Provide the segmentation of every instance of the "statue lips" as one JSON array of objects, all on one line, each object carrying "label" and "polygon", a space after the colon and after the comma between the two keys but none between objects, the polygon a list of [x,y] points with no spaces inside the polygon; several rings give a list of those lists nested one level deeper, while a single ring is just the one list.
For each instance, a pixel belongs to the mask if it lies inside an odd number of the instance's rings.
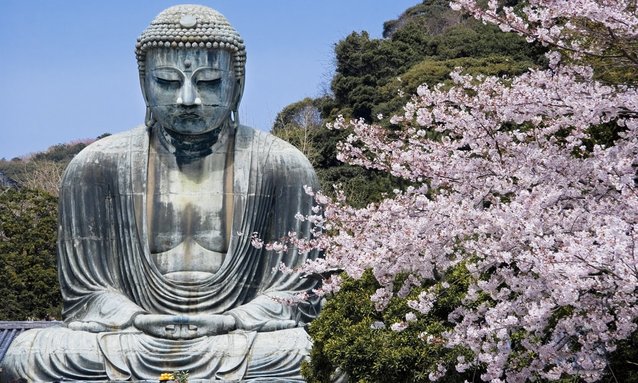
[{"label": "statue lips", "polygon": [[176,118],[183,120],[198,120],[204,118],[203,114],[199,106],[178,106],[171,109],[175,119]]},{"label": "statue lips", "polygon": [[179,117],[182,119],[192,119],[192,120],[196,119],[200,119],[203,117],[199,114],[194,112],[187,112],[179,114]]}]

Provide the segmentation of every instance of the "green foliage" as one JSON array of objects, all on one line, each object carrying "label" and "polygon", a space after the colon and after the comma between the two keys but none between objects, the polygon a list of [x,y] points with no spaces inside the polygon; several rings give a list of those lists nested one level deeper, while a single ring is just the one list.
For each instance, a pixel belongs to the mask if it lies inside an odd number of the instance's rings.
[{"label": "green foliage", "polygon": [[[462,67],[465,73],[474,75],[515,76],[525,72],[536,64],[528,58],[524,60],[515,60],[511,56],[496,54],[476,58],[472,57],[455,58],[443,60],[427,58],[417,63],[405,72],[392,80],[379,89],[380,99],[387,100],[376,105],[372,109],[373,115],[381,114],[386,116],[396,113],[411,95],[415,94],[419,86],[425,83],[431,86],[435,84],[450,82],[449,73],[458,67]],[[401,90],[404,96],[399,96],[397,90]]]},{"label": "green foliage", "polygon": [[432,43],[436,48],[434,56],[440,60],[468,57],[476,58],[490,56],[496,54],[510,57],[512,61],[537,61],[542,60],[545,49],[538,45],[528,43],[520,36],[510,33],[504,33],[494,26],[485,25],[474,19],[469,19],[448,29],[446,33],[432,38]]},{"label": "green foliage", "polygon": [[[336,72],[331,84],[336,106],[325,117],[332,119],[341,114],[370,121],[377,113],[392,114],[399,112],[400,98],[397,94],[398,89],[407,90],[402,87],[396,87],[396,79],[408,73],[425,75],[414,79],[418,84],[410,86],[412,92],[421,83],[435,84],[445,79],[451,70],[463,63],[453,60],[470,57],[474,59],[500,57],[504,62],[509,61],[509,65],[504,65],[500,68],[487,68],[486,74],[493,72],[512,75],[521,73],[520,68],[526,69],[543,63],[544,48],[534,44],[528,44],[521,36],[503,33],[496,27],[465,18],[450,9],[446,1],[426,1],[408,10],[399,19],[385,23],[385,39],[370,39],[367,32],[353,33],[335,45]],[[437,63],[440,70],[433,74],[413,69],[422,62]],[[451,68],[445,74],[442,68]],[[471,65],[476,63],[466,62]]]},{"label": "green foliage", "polygon": [[[384,39],[371,39],[367,32],[353,33],[335,45],[336,69],[331,85],[333,97],[303,100],[286,108],[280,113],[281,121],[293,121],[295,114],[310,104],[321,112],[322,122],[307,142],[308,134],[294,124],[275,125],[273,132],[300,148],[313,147],[310,156],[325,193],[331,194],[333,184],[340,184],[354,207],[362,207],[379,200],[394,189],[406,186],[386,174],[342,164],[336,158],[336,144],[344,140],[350,132],[328,130],[323,122],[333,120],[340,114],[348,118],[362,118],[370,122],[379,114],[389,116],[401,112],[401,108],[421,84],[433,85],[450,83],[449,72],[460,66],[465,73],[512,77],[524,73],[530,68],[543,68],[546,64],[545,49],[537,44],[529,44],[519,36],[462,16],[449,8],[448,0],[427,0],[406,10],[400,18],[386,22],[384,26]],[[309,327],[314,341],[311,359],[302,369],[309,382],[328,382],[336,368],[348,373],[351,382],[429,382],[428,375],[441,360],[452,373],[442,382],[477,381],[480,370],[464,377],[453,372],[457,356],[464,355],[471,360],[471,354],[466,350],[443,348],[441,343],[427,344],[418,336],[425,331],[435,338],[452,325],[447,320],[449,314],[459,303],[467,288],[469,277],[460,265],[442,279],[436,287],[441,295],[432,311],[426,316],[421,316],[402,332],[370,328],[374,322],[381,321],[389,325],[403,320],[408,311],[407,301],[428,286],[418,289],[405,299],[393,298],[388,309],[383,313],[376,312],[369,298],[379,286],[369,272],[359,281],[348,280],[340,292],[329,298],[321,314]],[[610,357],[611,363],[607,381],[638,382],[638,334],[622,344]],[[591,58],[597,78],[609,84],[635,84],[636,78],[631,66],[613,65]],[[595,144],[611,146],[619,134],[614,123],[592,128],[584,149],[591,150]],[[516,339],[523,334],[512,334],[513,357],[522,367],[531,357]],[[283,126],[298,129],[297,134],[286,138],[280,133]],[[490,304],[490,298],[484,295],[476,303]],[[506,6],[521,6],[519,0],[510,0]],[[578,382],[566,376],[560,383]],[[443,280],[450,286],[441,290]],[[631,40],[622,44],[637,44]]]},{"label": "green foliage", "polygon": [[372,108],[377,102],[376,89],[384,84],[388,79],[397,75],[409,63],[415,58],[412,51],[393,44],[388,40],[370,39],[367,32],[360,33],[353,33],[337,44],[335,50],[337,64],[335,77],[332,82],[332,90],[337,104],[341,105],[346,114],[356,118],[370,119]]},{"label": "green foliage", "polygon": [[[340,291],[328,299],[318,318],[309,325],[309,332],[314,342],[310,360],[302,365],[302,373],[309,383],[329,382],[333,372],[339,370],[347,374],[352,382],[429,382],[428,374],[435,370],[438,364],[444,365],[449,373],[438,382],[476,381],[482,372],[481,367],[460,373],[454,367],[460,356],[468,361],[473,359],[471,351],[460,347],[446,348],[442,334],[454,325],[448,321],[449,314],[461,304],[473,279],[462,263],[451,269],[434,284],[427,284],[415,289],[405,298],[393,297],[384,312],[377,311],[369,297],[380,287],[370,271],[366,272],[360,280],[354,280],[347,277]],[[634,333],[631,338],[619,343],[617,351],[610,355],[610,364],[604,381],[615,382],[638,383],[638,333]],[[426,315],[417,314],[417,319],[401,332],[395,332],[388,328],[391,324],[405,321],[405,315],[412,311],[406,301],[417,298],[425,289],[436,294],[436,301],[431,311]],[[514,351],[510,357],[523,368],[533,355],[519,343],[524,334],[512,333],[511,346]],[[565,375],[557,383],[581,383],[584,381]],[[474,304],[492,304],[491,299],[484,294]],[[555,319],[571,314],[569,307],[555,314]],[[529,377],[540,383],[550,383],[538,377]],[[374,324],[383,322],[386,328],[375,328]]]},{"label": "green foliage", "polygon": [[284,108],[277,116],[271,133],[278,137],[283,139],[297,147],[309,160],[313,166],[317,166],[320,159],[322,157],[317,146],[317,137],[324,128],[320,110],[322,100],[308,98],[292,104]]},{"label": "green foliage", "polygon": [[[0,320],[18,320],[54,318],[61,318],[62,301],[59,289],[56,262],[57,208],[57,193],[62,174],[70,160],[93,140],[79,140],[64,144],[58,144],[24,159],[16,158],[10,161],[0,159],[0,171],[17,182],[22,187],[18,189],[0,189],[0,274],[4,280],[0,284]],[[108,136],[105,132],[98,139]]]},{"label": "green foliage", "polygon": [[[47,185],[43,186],[39,184],[53,180],[57,182],[61,176],[63,171],[74,156],[77,154],[89,144],[95,140],[91,139],[85,139],[83,140],[78,140],[63,144],[57,144],[50,147],[46,150],[23,158],[14,158],[9,161],[5,159],[0,159],[0,171],[21,185],[34,189],[41,189],[51,193],[51,187]],[[105,133],[96,138],[100,139],[111,134]]]},{"label": "green foliage", "polygon": [[[0,160],[0,171],[23,187],[40,190],[44,191],[52,195],[57,196],[62,176],[66,167],[73,157],[94,140],[90,139],[72,141],[71,143],[53,145],[45,151],[36,153],[28,157],[22,158],[15,158],[10,161],[3,159]],[[96,138],[99,139],[108,136],[110,133],[105,133]]]},{"label": "green foliage", "polygon": [[610,355],[610,363],[607,374],[607,381],[612,382],[634,383],[638,383],[638,332],[634,332],[631,337],[619,343],[616,351]]},{"label": "green foliage", "polygon": [[[367,32],[353,33],[335,45],[336,69],[332,84],[333,97],[301,100],[286,107],[277,116],[272,133],[290,142],[306,154],[317,171],[323,191],[330,195],[334,184],[339,184],[347,194],[352,205],[358,208],[378,201],[393,190],[405,186],[389,175],[345,165],[337,160],[336,151],[337,143],[345,139],[348,132],[328,130],[324,121],[332,121],[340,114],[350,118],[362,118],[369,121],[379,114],[387,116],[400,112],[408,97],[423,83],[432,85],[449,80],[449,74],[455,67],[462,66],[469,73],[481,73],[489,75],[517,75],[542,62],[542,49],[528,44],[520,37],[502,33],[498,29],[464,17],[449,8],[447,0],[428,0],[407,10],[399,19],[387,22],[384,28],[385,39],[371,39]],[[309,109],[312,113],[312,123],[301,123]],[[321,118],[316,120],[317,110]]]},{"label": "green foliage", "polygon": [[[594,70],[594,79],[611,85],[634,86],[638,85],[638,79],[635,74],[638,63],[638,39],[630,35],[620,36],[614,33],[610,33],[609,29],[603,25],[582,19],[572,19],[571,21],[576,30],[585,30],[590,37],[583,40],[582,45],[587,46],[592,43],[596,44],[596,49],[602,49],[597,55],[585,55],[577,60],[579,65],[590,65]],[[569,57],[564,57],[564,61],[570,61]],[[633,4],[634,13],[636,9],[636,3]]]},{"label": "green foliage", "polygon": [[8,189],[0,192],[0,274],[3,280],[0,284],[0,320],[15,320],[42,319],[50,317],[60,318],[61,302],[56,267],[57,199],[42,191],[23,189]]},{"label": "green foliage", "polygon": [[[448,28],[461,22],[461,15],[457,12],[453,11],[449,6],[449,1],[445,0],[425,0],[422,3],[409,8],[396,20],[389,20],[384,23],[383,38],[395,38],[397,33],[409,31],[418,30],[420,35],[423,31],[429,35],[437,35],[445,32]],[[409,33],[404,34],[409,37]]]},{"label": "green foliage", "polygon": [[8,177],[14,180],[20,184],[22,184],[26,178],[26,175],[34,169],[35,164],[30,161],[19,158],[14,158],[11,160],[0,159],[0,171]]},{"label": "green foliage", "polygon": [[174,381],[177,383],[188,383],[189,373],[188,371],[180,370],[173,372]]},{"label": "green foliage", "polygon": [[386,173],[354,166],[343,164],[326,168],[318,168],[316,169],[322,190],[328,195],[332,195],[333,189],[333,185],[339,185],[340,189],[348,196],[348,203],[352,206],[360,208],[365,206],[372,202],[377,202],[381,200],[395,189],[401,187],[403,183]]},{"label": "green foliage", "polygon": [[385,173],[344,164],[337,160],[336,155],[337,143],[345,139],[347,132],[330,130],[325,125],[320,116],[320,111],[327,99],[312,99],[308,98],[285,107],[276,118],[272,133],[294,145],[308,158],[315,169],[320,181],[321,189],[329,195],[333,195],[333,185],[339,184],[349,197],[349,201],[353,206],[362,207],[373,201],[379,201],[387,194],[400,185],[397,180]]},{"label": "green foliage", "polygon": [[[405,320],[405,315],[412,311],[407,304],[408,299],[415,299],[427,286],[413,291],[406,299],[393,298],[384,312],[377,311],[369,298],[380,286],[369,271],[359,280],[347,279],[339,292],[329,299],[318,318],[309,325],[309,332],[314,342],[310,362],[303,364],[302,373],[309,383],[328,382],[331,374],[338,368],[347,374],[352,382],[430,382],[428,375],[435,370],[438,363],[442,363],[451,373],[439,382],[457,382],[466,379],[471,380],[476,371],[456,372],[453,367],[459,357],[470,358],[470,351],[460,348],[446,348],[440,335],[451,327],[446,317],[460,302],[465,293],[469,280],[469,274],[463,265],[458,265],[443,279],[450,282],[446,289],[441,283],[432,288],[440,298],[429,315],[417,315],[417,319],[401,332],[392,331],[388,326]],[[381,321],[386,328],[377,328]]]},{"label": "green foliage", "polygon": [[46,151],[37,153],[31,159],[38,161],[38,160],[42,161],[45,160],[57,162],[64,162],[68,164],[73,157],[83,149],[87,146],[87,142],[74,142],[66,144],[59,144],[49,147]]}]

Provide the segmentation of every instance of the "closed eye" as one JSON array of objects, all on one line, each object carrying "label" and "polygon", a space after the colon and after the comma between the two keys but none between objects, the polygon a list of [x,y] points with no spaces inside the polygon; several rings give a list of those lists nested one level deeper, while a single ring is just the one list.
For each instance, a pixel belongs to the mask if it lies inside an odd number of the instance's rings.
[{"label": "closed eye", "polygon": [[166,67],[153,69],[152,75],[153,73],[153,78],[160,86],[171,87],[177,87],[181,85],[183,78],[183,74],[178,70],[174,68]]},{"label": "closed eye", "polygon": [[198,79],[196,82],[197,86],[203,86],[205,87],[214,86],[221,82],[221,78],[218,78],[214,79]]},{"label": "closed eye", "polygon": [[193,73],[193,78],[197,86],[204,87],[210,87],[217,86],[220,82],[222,77],[222,73],[216,69],[204,67],[197,70]]},{"label": "closed eye", "polygon": [[179,80],[169,79],[159,77],[155,77],[156,82],[161,85],[167,86],[171,86],[171,87],[180,85],[180,81]]}]

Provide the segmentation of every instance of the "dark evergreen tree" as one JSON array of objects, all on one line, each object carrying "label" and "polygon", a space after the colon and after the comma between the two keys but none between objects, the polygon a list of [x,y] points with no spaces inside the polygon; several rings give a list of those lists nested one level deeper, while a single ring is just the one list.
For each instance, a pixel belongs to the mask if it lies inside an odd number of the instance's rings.
[{"label": "dark evergreen tree", "polygon": [[55,318],[60,319],[61,299],[56,268],[57,199],[44,191],[11,188],[0,191],[0,274],[3,280],[0,284],[0,320],[21,320]]}]

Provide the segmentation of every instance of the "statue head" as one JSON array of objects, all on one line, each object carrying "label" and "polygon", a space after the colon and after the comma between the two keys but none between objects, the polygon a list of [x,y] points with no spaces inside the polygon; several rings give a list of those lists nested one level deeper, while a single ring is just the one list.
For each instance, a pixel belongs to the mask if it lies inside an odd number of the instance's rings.
[{"label": "statue head", "polygon": [[222,14],[208,7],[197,5],[177,5],[169,8],[161,12],[144,31],[138,39],[136,46],[136,53],[142,89],[147,107],[146,125],[150,127],[157,122],[165,129],[179,134],[194,135],[207,133],[220,127],[227,121],[234,125],[238,124],[238,109],[243,91],[246,55],[243,40]]}]

